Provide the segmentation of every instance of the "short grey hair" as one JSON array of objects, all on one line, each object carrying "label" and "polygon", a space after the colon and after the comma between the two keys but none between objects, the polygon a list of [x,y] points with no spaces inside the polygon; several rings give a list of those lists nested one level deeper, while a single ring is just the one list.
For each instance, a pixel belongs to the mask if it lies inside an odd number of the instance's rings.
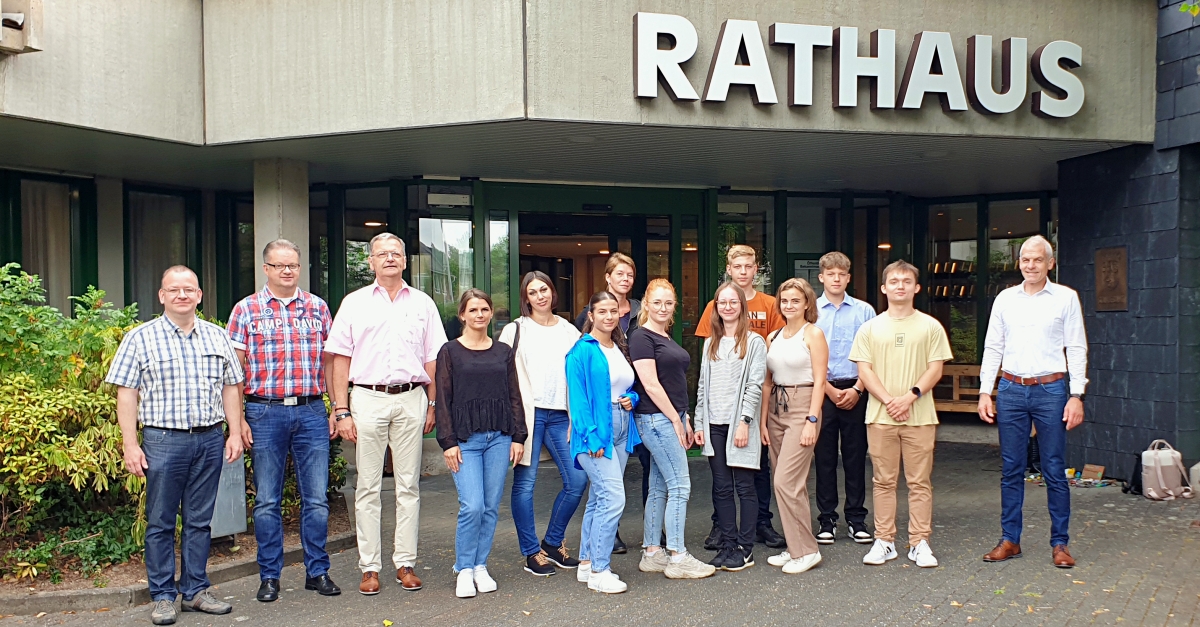
[{"label": "short grey hair", "polygon": [[400,245],[402,254],[405,253],[406,249],[403,239],[391,232],[385,231],[374,236],[369,242],[369,246],[368,248],[369,252],[373,253],[375,244],[380,241],[391,240],[397,241]]},{"label": "short grey hair", "polygon": [[1054,251],[1052,246],[1048,240],[1041,235],[1034,235],[1026,240],[1022,245],[1018,254],[1023,254],[1024,250],[1029,246],[1039,244],[1043,246],[1048,259],[1054,259]]},{"label": "short grey hair", "polygon": [[278,249],[288,249],[294,251],[298,257],[302,257],[302,252],[298,245],[291,241],[286,239],[281,238],[269,242],[264,248],[262,254],[264,263],[266,263],[269,253]]},{"label": "short grey hair", "polygon": [[168,267],[163,273],[160,280],[160,289],[163,284],[165,284],[167,277],[177,273],[190,275],[199,285],[199,280],[198,276],[190,267],[180,264],[179,264]]}]

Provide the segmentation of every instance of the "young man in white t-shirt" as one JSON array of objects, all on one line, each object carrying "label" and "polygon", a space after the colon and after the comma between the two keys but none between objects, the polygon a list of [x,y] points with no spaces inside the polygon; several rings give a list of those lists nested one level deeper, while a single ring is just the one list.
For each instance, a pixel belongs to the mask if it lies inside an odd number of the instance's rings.
[{"label": "young man in white t-shirt", "polygon": [[882,291],[888,299],[888,310],[863,324],[856,336],[849,358],[858,364],[860,380],[870,393],[866,417],[869,454],[872,460],[874,484],[873,498],[876,539],[863,564],[880,565],[897,557],[895,546],[896,487],[902,461],[909,495],[909,559],[922,568],[938,566],[928,541],[932,527],[932,486],[930,481],[938,420],[931,391],[941,378],[943,365],[952,355],[946,332],[938,320],[913,308],[913,297],[920,291],[917,268],[900,259],[884,268]]}]

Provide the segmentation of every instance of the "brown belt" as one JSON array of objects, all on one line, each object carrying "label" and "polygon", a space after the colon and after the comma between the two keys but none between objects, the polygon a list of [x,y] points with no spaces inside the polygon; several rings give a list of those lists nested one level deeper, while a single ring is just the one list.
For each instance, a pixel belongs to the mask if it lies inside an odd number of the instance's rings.
[{"label": "brown belt", "polygon": [[1056,373],[1035,377],[1018,377],[1007,372],[1002,372],[1002,378],[1020,385],[1028,386],[1052,383],[1064,379],[1067,375],[1064,373]]},{"label": "brown belt", "polygon": [[408,383],[388,385],[370,385],[354,383],[355,387],[361,387],[389,394],[399,394],[408,392],[423,385],[424,384],[413,382]]}]

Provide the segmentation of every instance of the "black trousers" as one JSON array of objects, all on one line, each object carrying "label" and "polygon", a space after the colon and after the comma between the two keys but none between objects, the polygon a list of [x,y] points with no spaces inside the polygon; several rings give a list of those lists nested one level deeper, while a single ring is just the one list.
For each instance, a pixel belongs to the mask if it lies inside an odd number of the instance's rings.
[{"label": "black trousers", "polygon": [[[867,399],[865,394],[852,409],[846,410],[838,409],[829,398],[825,398],[822,411],[822,423],[814,453],[816,476],[816,499],[819,512],[818,521],[822,527],[834,526],[838,520],[838,472],[839,446],[844,475],[845,497],[843,512],[848,523],[864,525],[868,512],[864,506],[866,485],[865,464],[867,449],[867,435],[865,421]],[[854,379],[830,382],[837,389],[847,389],[853,385]]]},{"label": "black trousers", "polygon": [[[713,494],[718,526],[721,533],[721,546],[725,548],[753,546],[759,508],[759,501],[755,483],[755,475],[760,474],[760,470],[727,466],[726,448],[730,429],[730,425],[710,425],[709,429],[714,453],[709,462],[713,478]],[[735,498],[740,501],[741,521],[738,525]]]},{"label": "black trousers", "polygon": [[[761,464],[760,470],[754,473],[754,483],[758,499],[757,526],[770,526],[773,515],[770,506],[773,493],[771,481],[770,456],[768,446],[763,446],[760,454]],[[713,493],[714,511],[711,518],[714,525],[718,523],[715,487]]]}]

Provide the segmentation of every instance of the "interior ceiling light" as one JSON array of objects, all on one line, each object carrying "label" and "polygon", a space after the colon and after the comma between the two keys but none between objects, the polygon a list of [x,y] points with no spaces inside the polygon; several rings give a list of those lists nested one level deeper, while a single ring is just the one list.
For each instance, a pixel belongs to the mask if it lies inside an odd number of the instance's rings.
[{"label": "interior ceiling light", "polygon": [[599,252],[599,254],[606,255],[604,254],[608,254],[611,252],[607,249],[601,249]]},{"label": "interior ceiling light", "polygon": [[1033,209],[1032,207],[1028,207],[1027,206],[1026,211],[1030,212],[1034,210]]},{"label": "interior ceiling light", "polygon": [[884,250],[890,250],[892,246],[888,243],[882,243],[878,245],[878,248]]},{"label": "interior ceiling light", "polygon": [[371,227],[380,227],[384,225],[384,223],[377,221],[368,221],[364,223],[364,226]]}]

